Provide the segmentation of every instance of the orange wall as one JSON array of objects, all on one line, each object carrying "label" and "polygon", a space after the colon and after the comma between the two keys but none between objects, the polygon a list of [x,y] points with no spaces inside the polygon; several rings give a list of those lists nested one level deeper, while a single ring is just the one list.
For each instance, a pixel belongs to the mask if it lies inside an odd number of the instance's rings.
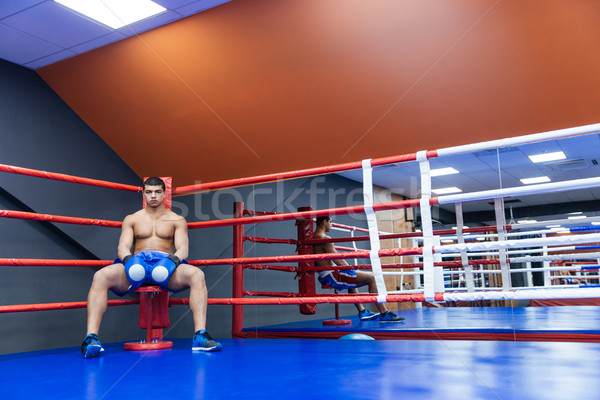
[{"label": "orange wall", "polygon": [[359,160],[600,122],[600,43],[600,1],[527,0],[369,0],[237,0],[143,34],[38,70],[41,77],[141,176],[174,176],[174,186]]}]

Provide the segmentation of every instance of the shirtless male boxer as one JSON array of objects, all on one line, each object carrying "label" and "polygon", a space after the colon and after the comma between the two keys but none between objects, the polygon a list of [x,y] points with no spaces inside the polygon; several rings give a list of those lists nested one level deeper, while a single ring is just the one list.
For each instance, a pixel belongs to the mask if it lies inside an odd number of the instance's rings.
[{"label": "shirtless male boxer", "polygon": [[158,285],[162,288],[174,292],[190,289],[189,304],[193,315],[194,331],[192,350],[209,351],[219,351],[223,347],[206,332],[207,292],[204,275],[201,270],[188,264],[185,259],[188,255],[188,245],[187,224],[185,219],[164,207],[165,187],[164,180],[153,177],[145,180],[143,186],[143,196],[146,202],[146,207],[126,217],[123,222],[118,247],[118,257],[112,265],[107,266],[96,272],[88,295],[87,314],[87,334],[81,347],[84,358],[98,357],[104,350],[97,336],[103,316],[107,308],[107,293],[109,289],[121,296],[134,290],[143,285]]},{"label": "shirtless male boxer", "polygon": [[[347,289],[349,293],[358,293],[358,287],[367,286],[370,293],[377,293],[377,288],[374,276],[371,272],[357,271],[348,268],[348,270],[320,271],[318,279],[321,284],[329,286],[339,290],[343,290]],[[361,303],[354,304],[359,312],[358,316],[361,321],[368,321],[377,319],[382,322],[399,322],[405,319],[388,310],[384,303],[376,303],[379,313],[375,314],[365,309]],[[331,231],[331,218],[327,216],[323,217],[318,217],[316,221],[316,228],[313,237],[315,239],[320,239],[331,238],[325,234]],[[332,253],[337,253],[333,243],[315,244],[313,248],[313,254]],[[315,266],[330,266],[334,264],[347,267],[348,263],[342,259],[335,260],[323,260],[315,262]]]}]

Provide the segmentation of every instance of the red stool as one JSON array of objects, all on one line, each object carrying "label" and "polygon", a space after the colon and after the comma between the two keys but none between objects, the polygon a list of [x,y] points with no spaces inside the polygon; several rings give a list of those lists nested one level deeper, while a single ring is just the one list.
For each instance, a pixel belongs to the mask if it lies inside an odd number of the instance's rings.
[{"label": "red stool", "polygon": [[146,341],[128,342],[123,345],[126,350],[148,350],[172,348],[174,344],[170,341],[163,341],[163,329],[170,325],[168,313],[168,292],[157,286],[143,286],[133,291],[140,293],[139,322],[139,327],[146,330]]},{"label": "red stool", "polygon": [[[343,325],[352,324],[352,321],[348,319],[340,319],[339,316],[339,304],[335,302],[335,319],[325,320],[321,321],[323,325]],[[337,290],[334,288],[330,286],[326,285],[322,285],[323,290],[324,289],[332,289],[334,290],[334,294],[337,294]]]}]

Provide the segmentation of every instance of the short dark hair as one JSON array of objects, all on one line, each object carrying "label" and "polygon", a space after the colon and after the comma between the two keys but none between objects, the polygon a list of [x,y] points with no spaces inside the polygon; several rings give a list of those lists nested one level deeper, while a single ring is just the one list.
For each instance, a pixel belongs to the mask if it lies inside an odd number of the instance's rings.
[{"label": "short dark hair", "polygon": [[166,186],[163,180],[157,177],[149,177],[143,182],[143,186],[162,186],[162,190],[166,190]]},{"label": "short dark hair", "polygon": [[319,216],[321,217],[317,217],[316,221],[316,225],[319,226],[324,222],[326,221],[330,221],[332,219],[328,216]]}]

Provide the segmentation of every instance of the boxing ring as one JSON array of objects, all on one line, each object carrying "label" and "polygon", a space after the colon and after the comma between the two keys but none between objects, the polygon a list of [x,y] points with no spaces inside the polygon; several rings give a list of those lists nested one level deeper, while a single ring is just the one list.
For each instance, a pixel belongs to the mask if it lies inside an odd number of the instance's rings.
[{"label": "boxing ring", "polygon": [[[232,258],[187,260],[197,267],[233,266],[231,298],[209,298],[207,304],[232,306],[231,339],[218,339],[225,345],[222,353],[195,355],[190,350],[188,341],[173,339],[172,350],[123,351],[123,343],[105,343],[106,354],[95,360],[82,360],[77,347],[0,355],[0,398],[46,397],[53,391],[61,398],[121,398],[125,396],[156,395],[215,398],[248,397],[269,398],[284,393],[291,398],[319,398],[323,393],[360,398],[390,398],[402,395],[428,399],[432,396],[486,398],[598,398],[591,384],[599,373],[592,363],[600,349],[600,323],[595,306],[517,307],[517,302],[600,299],[599,253],[600,234],[593,218],[585,222],[560,219],[561,228],[547,228],[548,222],[536,224],[506,223],[503,200],[507,198],[587,189],[600,187],[600,178],[596,177],[439,196],[432,196],[430,160],[454,155],[600,133],[600,124],[474,144],[289,172],[172,188],[169,181],[168,196],[196,195],[203,192],[361,169],[364,205],[317,209],[300,203],[296,212],[268,212],[246,209],[241,201],[234,204],[233,218],[188,222],[188,229],[233,228]],[[383,325],[376,321],[362,322],[350,315],[350,324],[324,325],[321,319],[266,326],[244,327],[244,306],[295,305],[306,315],[314,314],[315,306],[359,303],[413,303],[417,306],[397,311],[407,322]],[[420,198],[376,203],[372,185],[374,168],[411,162],[419,163]],[[319,288],[314,275],[319,270],[348,269],[344,266],[314,267],[314,261],[346,259],[354,269],[373,271],[379,293],[335,294]],[[139,325],[147,330],[146,342],[161,341],[167,317],[155,317],[151,307],[186,305],[189,299],[170,298],[160,305],[150,298],[109,300],[109,307],[141,304]],[[249,291],[244,288],[244,270],[274,270],[298,279],[298,292]],[[365,214],[367,228],[336,224],[353,236],[312,240],[314,217],[340,215]],[[422,232],[384,232],[378,227],[377,212],[419,208]],[[129,191],[142,191],[139,187],[0,164],[1,172]],[[118,228],[122,222],[5,210],[0,210],[0,217]],[[0,258],[0,266],[23,268],[29,266],[100,267],[112,264],[112,260],[67,260]],[[463,203],[485,200],[494,205],[496,226],[466,227],[461,216]],[[249,236],[243,231],[245,225],[296,221],[296,237],[283,239]],[[0,305],[0,314],[86,308],[86,301],[37,304]],[[297,254],[250,257],[244,254],[245,241],[263,245],[276,244],[294,245]],[[455,205],[456,228],[435,230],[431,210],[432,206]],[[513,287],[511,274],[544,273],[544,285]],[[37,382],[23,379],[27,372],[50,363],[54,366]],[[335,243],[339,254],[312,254],[313,244]],[[333,340],[350,333],[366,333],[379,341]],[[443,307],[460,303],[487,305],[504,301],[504,307]],[[562,283],[561,271],[566,271],[580,283]],[[386,287],[386,276],[401,282],[395,289]],[[394,240],[398,246],[381,249],[381,240]],[[400,262],[386,263],[385,258],[403,258]],[[369,250],[357,249],[357,243],[368,244]],[[412,242],[411,247],[401,247],[401,240]],[[147,384],[167,380],[178,384]],[[532,263],[542,263],[543,267],[532,268]]]}]

